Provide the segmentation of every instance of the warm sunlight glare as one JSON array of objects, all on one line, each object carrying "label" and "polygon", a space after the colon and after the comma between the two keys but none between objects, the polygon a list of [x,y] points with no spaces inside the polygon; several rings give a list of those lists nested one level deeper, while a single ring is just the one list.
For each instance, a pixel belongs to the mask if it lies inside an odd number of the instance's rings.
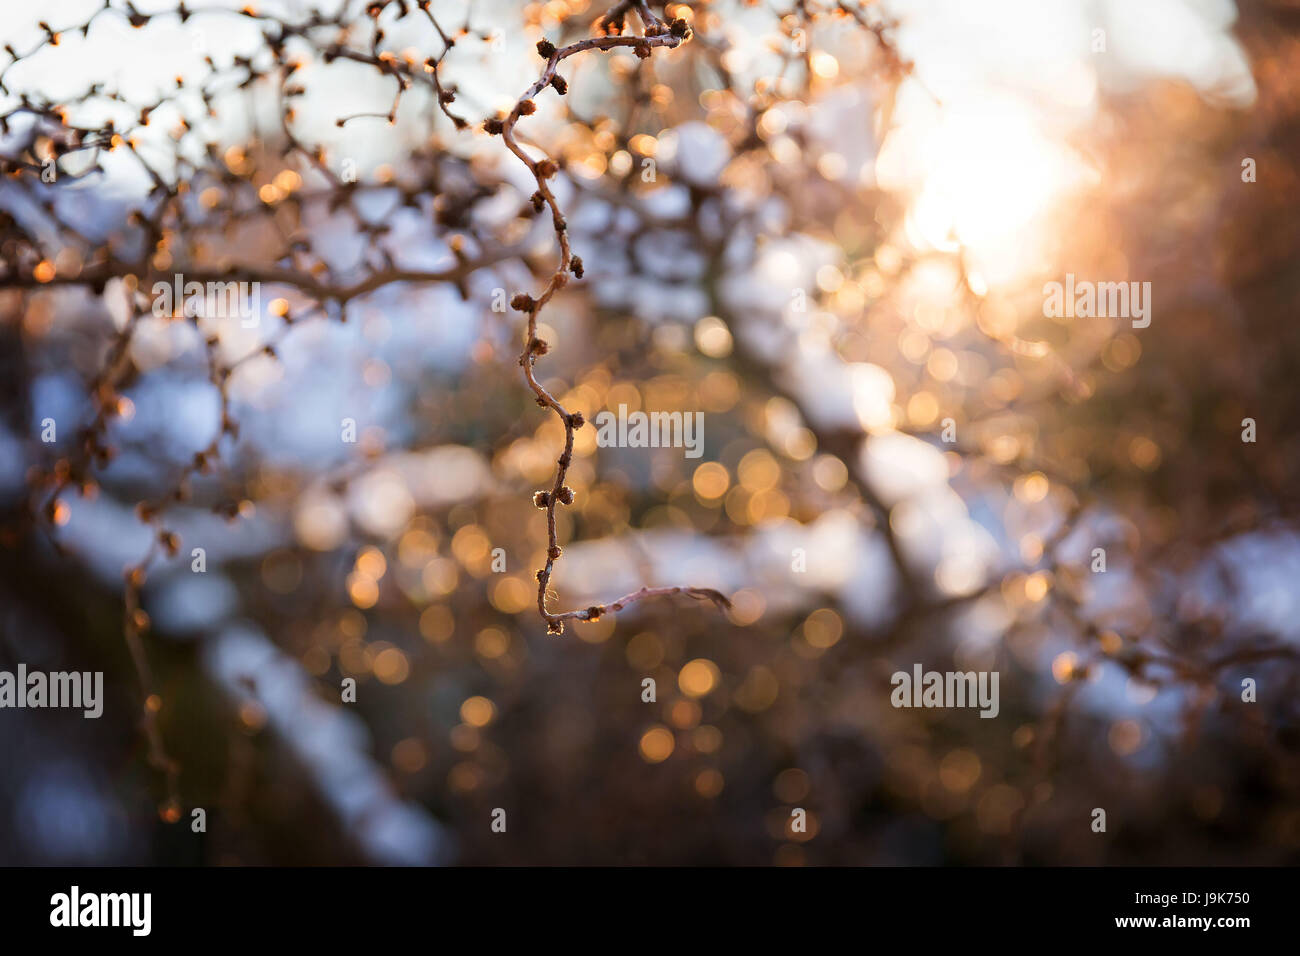
[{"label": "warm sunlight glare", "polygon": [[882,181],[890,180],[890,166],[906,165],[908,186],[914,195],[906,222],[907,236],[914,246],[952,252],[963,246],[991,282],[1006,282],[1031,271],[1039,255],[1040,244],[1048,235],[1049,217],[1059,200],[1082,179],[1084,167],[1067,148],[1045,135],[1028,107],[1016,100],[1002,100],[974,108],[937,110],[925,129],[911,130],[901,143],[888,143],[882,153]]}]

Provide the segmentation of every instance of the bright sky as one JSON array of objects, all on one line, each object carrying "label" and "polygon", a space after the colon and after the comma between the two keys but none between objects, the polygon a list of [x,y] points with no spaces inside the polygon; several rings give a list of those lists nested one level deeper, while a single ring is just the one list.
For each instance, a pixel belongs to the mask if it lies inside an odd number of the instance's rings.
[{"label": "bright sky", "polygon": [[[1237,13],[1232,0],[891,0],[882,6],[902,22],[898,37],[902,52],[916,63],[916,79],[903,84],[894,113],[894,127],[881,146],[873,173],[883,187],[909,196],[908,238],[919,248],[953,249],[960,241],[987,282],[995,285],[1033,271],[1036,241],[1051,232],[1054,203],[1097,174],[1069,143],[1086,137],[1102,88],[1124,88],[1156,76],[1183,78],[1208,98],[1248,106],[1256,92],[1244,55],[1229,33]],[[120,17],[99,17],[88,40],[65,33],[61,45],[10,72],[14,88],[37,89],[54,98],[76,91],[92,78],[106,80],[136,100],[149,100],[170,87],[176,77],[204,76],[201,54],[251,49],[257,40],[255,24],[233,13],[195,16],[183,26],[170,16],[142,31],[129,28]],[[400,135],[378,136],[366,120],[336,130],[331,119],[342,113],[387,110],[393,83],[364,68],[313,77],[311,66],[302,72],[309,93],[301,102],[299,123],[305,134],[365,167],[397,159],[408,145]],[[493,48],[475,39],[454,50],[448,68],[476,98],[461,94],[468,114],[477,118],[515,96],[533,77],[523,38],[504,32]],[[57,29],[82,21],[102,0],[47,0],[28,17],[9,16],[0,25],[0,40],[27,50],[41,34],[34,22],[43,17]],[[427,25],[412,17],[389,30],[388,43],[399,49],[409,45],[421,57],[441,50]],[[754,49],[741,51],[739,61],[763,70],[767,37],[732,28],[728,39]],[[269,127],[275,116],[252,117],[228,110],[222,136],[239,140],[258,121]],[[515,0],[476,5],[475,27],[506,23]],[[448,29],[462,22],[462,4],[443,4],[439,14]],[[749,10],[733,22],[770,30],[771,18]],[[298,13],[308,5],[297,0],[260,4]],[[235,8],[241,0],[206,0],[197,9]],[[166,0],[141,1],[139,9],[166,9]],[[156,128],[167,129],[169,113],[160,109]]]}]

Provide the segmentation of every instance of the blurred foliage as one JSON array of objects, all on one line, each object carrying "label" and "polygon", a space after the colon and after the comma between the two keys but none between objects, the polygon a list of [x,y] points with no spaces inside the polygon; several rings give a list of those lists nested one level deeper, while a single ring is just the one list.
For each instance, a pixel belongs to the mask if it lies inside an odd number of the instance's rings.
[{"label": "blurred foliage", "polygon": [[[412,1],[192,15],[110,2],[81,23],[121,21],[139,34],[195,28],[208,58],[157,100],[107,87],[45,93],[21,69],[74,43],[78,29],[32,28],[2,70],[0,225],[5,445],[23,473],[7,486],[0,667],[24,658],[107,672],[115,703],[100,728],[61,720],[57,760],[87,767],[73,817],[122,837],[85,842],[33,826],[31,783],[55,764],[29,714],[3,742],[13,773],[0,790],[0,842],[18,862],[326,863],[455,861],[480,864],[1282,863],[1300,852],[1295,585],[1275,582],[1298,562],[1296,340],[1296,37],[1288,4],[1243,2],[1235,31],[1255,84],[1248,104],[1171,76],[1096,87],[1087,121],[1068,138],[1036,118],[998,116],[943,154],[947,118],[961,113],[909,35],[908,5],[671,3],[654,15],[691,24],[680,48],[577,53],[518,126],[523,148],[559,163],[554,189],[584,269],[538,314],[544,387],[588,421],[609,408],[704,412],[706,450],[598,448],[592,426],[577,429],[552,607],[582,608],[644,585],[720,587],[733,608],[660,598],[549,637],[537,612],[535,569],[546,563],[546,518],[530,497],[550,484],[566,434],[520,375],[521,316],[493,307],[501,293],[538,292],[557,267],[552,216],[536,212],[527,171],[488,127],[547,64],[530,47],[544,36],[560,48],[601,31],[595,6],[562,0],[444,12]],[[1153,322],[1044,318],[1042,285],[1065,274],[1153,283]],[[928,669],[1000,671],[1001,713],[894,709],[890,675],[920,662]],[[202,281],[260,281],[264,316],[255,330],[201,316],[157,317],[149,289],[177,273]],[[295,694],[299,677],[314,703],[358,717],[331,736]],[[38,439],[47,408],[67,406],[53,447]],[[637,3],[614,7],[628,36],[644,33]],[[205,582],[195,586],[190,548],[206,548]],[[338,441],[341,416],[357,421],[357,445]],[[193,807],[207,808],[208,833],[189,833]],[[928,201],[952,200],[937,234]],[[1259,702],[1241,702],[1241,678],[1258,681]],[[1108,833],[1091,832],[1092,808],[1107,808]],[[793,807],[809,810],[808,832],[790,830]],[[338,703],[345,678],[358,681],[357,703]],[[507,809],[508,833],[490,831],[493,808]],[[152,678],[128,654],[134,639],[148,656]],[[348,114],[359,89],[380,106]],[[1245,417],[1258,421],[1258,442],[1240,440]]]}]

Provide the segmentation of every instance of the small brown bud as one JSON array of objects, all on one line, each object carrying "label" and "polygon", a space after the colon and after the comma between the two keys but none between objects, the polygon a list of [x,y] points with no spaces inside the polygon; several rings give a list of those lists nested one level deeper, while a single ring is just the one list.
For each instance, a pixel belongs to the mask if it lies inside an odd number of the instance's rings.
[{"label": "small brown bud", "polygon": [[483,129],[488,133],[492,135],[498,135],[502,134],[504,128],[502,120],[498,118],[490,118],[484,122]]},{"label": "small brown bud", "polygon": [[567,81],[557,73],[552,77],[551,86],[561,95],[566,94],[568,89]]},{"label": "small brown bud", "polygon": [[678,18],[673,20],[670,26],[670,31],[673,36],[680,38],[685,38],[689,32],[689,26],[684,18]]},{"label": "small brown bud", "polygon": [[549,507],[550,503],[550,496],[548,492],[544,491],[536,491],[533,496],[533,502],[536,507],[540,509],[545,509]]},{"label": "small brown bud", "polygon": [[558,491],[556,496],[558,501],[566,505],[571,505],[574,500],[574,494],[571,488],[567,486],[562,486]]},{"label": "small brown bud", "polygon": [[581,412],[573,412],[568,419],[568,426],[574,429],[581,429],[585,424],[585,419]]},{"label": "small brown bud", "polygon": [[576,278],[581,279],[584,274],[584,265],[580,256],[573,256],[570,261],[570,270]]},{"label": "small brown bud", "polygon": [[538,338],[533,338],[529,343],[529,351],[533,354],[539,356],[546,355],[549,351],[549,345],[545,340]]},{"label": "small brown bud", "polygon": [[557,49],[553,43],[546,39],[541,39],[536,45],[537,53],[543,58],[548,59],[556,53]]},{"label": "small brown bud", "polygon": [[534,299],[529,295],[525,293],[517,293],[512,298],[510,304],[513,310],[524,312],[528,312],[532,310],[535,304]]},{"label": "small brown bud", "polygon": [[548,548],[548,558],[553,561],[558,559],[562,553],[562,549],[557,545]]},{"label": "small brown bud", "polygon": [[558,165],[552,160],[548,158],[538,162],[535,168],[537,177],[542,180],[547,179],[555,175],[558,171]]},{"label": "small brown bud", "polygon": [[534,101],[530,99],[527,99],[520,102],[518,106],[518,112],[522,115],[532,115],[536,110],[536,105]]},{"label": "small brown bud", "polygon": [[591,621],[598,621],[602,615],[602,609],[598,606],[590,606],[586,612],[586,620]]}]

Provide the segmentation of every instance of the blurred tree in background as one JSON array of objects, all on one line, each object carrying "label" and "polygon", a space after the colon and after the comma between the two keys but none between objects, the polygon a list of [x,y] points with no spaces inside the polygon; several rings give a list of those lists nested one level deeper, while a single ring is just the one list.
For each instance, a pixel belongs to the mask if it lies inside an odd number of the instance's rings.
[{"label": "blurred tree in background", "polygon": [[[1298,297],[1296,11],[1286,2],[1107,4],[768,2],[349,2],[197,4],[67,0],[7,25],[0,88],[2,667],[105,670],[109,701],[98,722],[70,712],[0,711],[0,861],[100,863],[1279,863],[1300,857],[1300,593],[1294,305]],[[891,707],[891,674],[923,668],[1000,673],[1000,714]],[[1150,320],[1048,316],[1044,285],[1066,278],[1151,284]],[[596,415],[620,410],[703,414],[703,450],[598,446]],[[607,608],[641,586],[717,589],[727,608],[670,594]],[[238,316],[214,303],[229,282],[255,293]]]}]

